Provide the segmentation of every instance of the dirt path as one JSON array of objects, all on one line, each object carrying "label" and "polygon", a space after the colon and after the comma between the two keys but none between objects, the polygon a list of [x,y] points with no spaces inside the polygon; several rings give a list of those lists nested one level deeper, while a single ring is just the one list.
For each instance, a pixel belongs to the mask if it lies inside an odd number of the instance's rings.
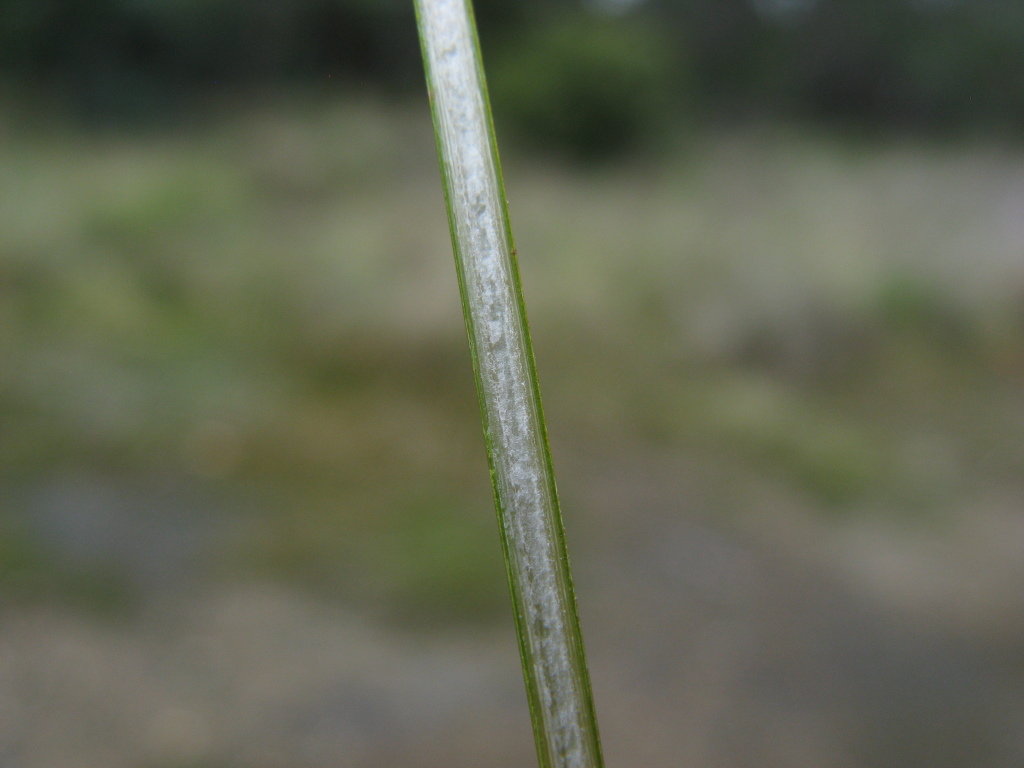
[{"label": "dirt path", "polygon": [[[563,481],[581,605],[609,765],[789,768],[1019,766],[1024,760],[1024,670],[1019,649],[1024,637],[1007,604],[957,608],[955,590],[914,613],[899,601],[911,595],[921,547],[889,545],[905,583],[882,589],[849,563],[867,548],[864,530],[805,515],[797,503],[762,488],[757,503],[773,512],[710,523],[716,503],[704,468],[675,458],[647,459],[621,468],[599,462],[568,468]],[[426,633],[381,627],[347,611],[275,585],[249,583],[163,595],[129,619],[97,619],[54,608],[7,608],[0,630],[0,763],[23,768],[92,768],[198,766],[531,766],[533,753],[510,625]],[[959,542],[957,531],[946,532],[948,550],[967,552],[979,543]],[[945,558],[954,577],[972,557]]]}]

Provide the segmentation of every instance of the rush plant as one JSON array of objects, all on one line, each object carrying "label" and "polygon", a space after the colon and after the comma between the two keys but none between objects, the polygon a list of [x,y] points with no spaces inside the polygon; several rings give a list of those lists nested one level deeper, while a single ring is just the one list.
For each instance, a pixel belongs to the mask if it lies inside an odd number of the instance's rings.
[{"label": "rush plant", "polygon": [[603,761],[539,393],[532,350],[475,25],[470,0],[415,0],[420,34],[464,314],[468,334],[534,732],[541,768],[599,768]]}]

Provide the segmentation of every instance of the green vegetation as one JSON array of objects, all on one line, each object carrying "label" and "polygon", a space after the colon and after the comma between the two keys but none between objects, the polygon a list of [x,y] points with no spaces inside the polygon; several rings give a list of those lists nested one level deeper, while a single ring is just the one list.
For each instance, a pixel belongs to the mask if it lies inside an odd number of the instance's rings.
[{"label": "green vegetation", "polygon": [[[501,614],[506,601],[441,197],[426,109],[309,103],[265,105],[188,132],[125,136],[4,128],[0,175],[0,477],[4,530],[0,561],[4,594],[61,598],[94,563],[87,558],[70,567],[67,552],[33,521],[56,483],[98,485],[122,518],[152,516],[156,507],[138,501],[169,484],[190,487],[210,544],[196,555],[209,579],[280,576],[398,619],[465,620]],[[554,441],[568,463],[575,452],[700,456],[723,469],[706,480],[727,515],[730,489],[769,480],[824,514],[934,515],[1018,480],[1024,467],[1023,336],[1015,150],[984,147],[949,150],[898,142],[858,146],[778,132],[711,137],[657,169],[636,165],[580,177],[517,157],[508,187]]]}]

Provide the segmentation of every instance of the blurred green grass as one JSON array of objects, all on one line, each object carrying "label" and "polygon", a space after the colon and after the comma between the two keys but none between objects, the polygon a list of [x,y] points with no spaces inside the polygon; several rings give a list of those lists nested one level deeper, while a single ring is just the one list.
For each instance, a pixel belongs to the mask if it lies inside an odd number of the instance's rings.
[{"label": "blurred green grass", "polygon": [[[6,599],[56,599],[96,606],[129,604],[143,588],[133,571],[164,533],[78,553],[51,530],[64,524],[59,500],[94,485],[112,530],[134,517],[161,516],[195,529],[203,545],[180,545],[198,579],[282,578],[395,618],[445,621],[488,617],[505,608],[503,574],[426,105],[278,100],[221,114],[168,132],[82,132],[52,124],[4,124],[0,162],[0,563]],[[558,466],[559,451],[624,456],[639,452],[700,456],[724,469],[706,482],[722,492],[769,477],[825,514],[881,514],[919,518],[1024,477],[1024,197],[1019,150],[990,145],[944,146],[888,140],[865,144],[778,128],[690,136],[665,160],[640,159],[587,172],[513,153],[506,161],[510,203]]]}]

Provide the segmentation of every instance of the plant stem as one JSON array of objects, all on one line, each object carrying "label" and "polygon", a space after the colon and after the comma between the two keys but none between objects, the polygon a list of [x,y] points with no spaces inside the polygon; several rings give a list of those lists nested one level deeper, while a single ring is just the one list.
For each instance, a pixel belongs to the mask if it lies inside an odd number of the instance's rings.
[{"label": "plant stem", "polygon": [[476,32],[469,0],[415,0],[463,307],[473,363],[533,726],[541,768],[600,768],[603,762],[541,406],[532,352]]}]

